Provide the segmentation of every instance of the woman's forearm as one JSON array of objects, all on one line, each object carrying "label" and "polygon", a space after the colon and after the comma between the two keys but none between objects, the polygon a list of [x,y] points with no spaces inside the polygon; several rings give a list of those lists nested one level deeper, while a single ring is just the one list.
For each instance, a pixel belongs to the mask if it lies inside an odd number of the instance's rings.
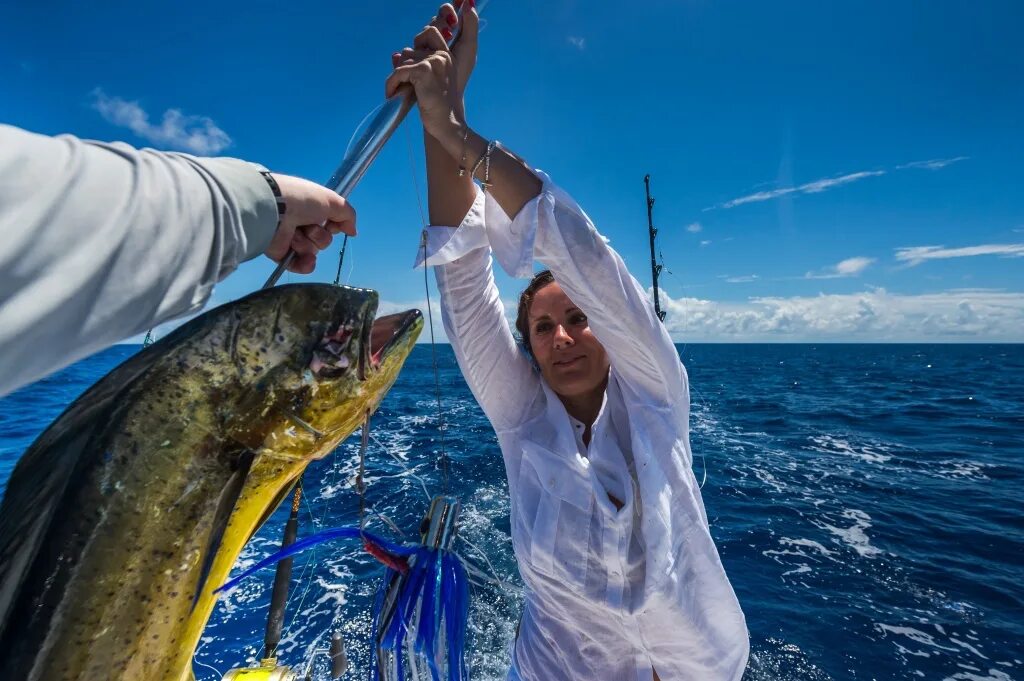
[{"label": "woman's forearm", "polygon": [[472,205],[476,195],[472,180],[468,173],[459,178],[458,170],[459,164],[433,136],[424,131],[424,142],[427,172],[429,217],[430,224],[441,226],[458,226],[463,220]]},{"label": "woman's forearm", "polygon": [[[474,194],[472,187],[461,183],[457,202],[451,197],[440,196],[441,191],[447,192],[449,186],[454,196],[456,191],[452,184],[471,181],[468,171],[463,178],[458,177],[459,161],[462,157],[464,144],[467,171],[472,170],[473,165],[485,153],[488,141],[471,129],[463,142],[465,128],[454,125],[438,140],[427,135],[428,140],[434,144],[427,149],[428,176],[433,171],[438,176],[430,179],[431,221],[435,224],[459,224],[471,205]],[[485,164],[480,164],[475,174],[476,179],[489,181],[488,191],[507,215],[514,218],[526,204],[540,193],[543,184],[532,170],[516,157],[500,147],[495,147],[491,153],[489,177],[485,177]],[[435,190],[438,207],[444,206],[453,210],[457,207],[462,211],[454,222],[438,222],[434,220]]]}]

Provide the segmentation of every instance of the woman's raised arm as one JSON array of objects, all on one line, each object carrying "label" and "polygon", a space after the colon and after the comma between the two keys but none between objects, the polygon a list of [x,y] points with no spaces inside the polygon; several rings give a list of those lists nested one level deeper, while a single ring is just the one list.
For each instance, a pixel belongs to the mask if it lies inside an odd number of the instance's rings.
[{"label": "woman's raised arm", "polygon": [[539,382],[528,362],[520,353],[505,318],[504,308],[494,281],[485,229],[485,201],[468,172],[459,172],[461,157],[449,154],[435,134],[444,127],[436,124],[438,120],[465,121],[463,94],[476,61],[478,18],[471,6],[463,11],[463,32],[457,46],[449,52],[444,41],[459,21],[453,6],[446,3],[427,27],[414,40],[413,46],[391,56],[395,70],[386,87],[390,97],[403,81],[415,85],[424,129],[430,222],[417,260],[434,266],[441,297],[442,319],[462,372],[479,403],[497,431],[517,426],[526,415],[529,402],[539,390]]}]

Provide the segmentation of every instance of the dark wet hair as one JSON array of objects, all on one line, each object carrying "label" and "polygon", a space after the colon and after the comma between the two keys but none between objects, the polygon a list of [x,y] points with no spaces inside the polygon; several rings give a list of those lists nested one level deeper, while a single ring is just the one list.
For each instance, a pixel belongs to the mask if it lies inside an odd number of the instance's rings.
[{"label": "dark wet hair", "polygon": [[544,270],[535,274],[530,282],[520,295],[516,320],[515,324],[520,343],[532,359],[533,353],[530,345],[529,322],[528,316],[530,307],[536,294],[539,290],[555,281],[550,270]]}]

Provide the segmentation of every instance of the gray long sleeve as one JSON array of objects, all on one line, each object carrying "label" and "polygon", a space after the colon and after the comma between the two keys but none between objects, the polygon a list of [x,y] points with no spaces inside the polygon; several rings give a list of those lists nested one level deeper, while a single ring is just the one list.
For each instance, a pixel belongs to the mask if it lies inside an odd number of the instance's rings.
[{"label": "gray long sleeve", "polygon": [[127,145],[89,142],[68,136],[47,137],[0,124],[0,396],[121,340],[144,331],[159,323],[203,308],[215,285],[241,263],[265,251],[276,229],[278,218],[275,198],[254,164],[230,158],[198,158],[184,154],[135,149]]}]

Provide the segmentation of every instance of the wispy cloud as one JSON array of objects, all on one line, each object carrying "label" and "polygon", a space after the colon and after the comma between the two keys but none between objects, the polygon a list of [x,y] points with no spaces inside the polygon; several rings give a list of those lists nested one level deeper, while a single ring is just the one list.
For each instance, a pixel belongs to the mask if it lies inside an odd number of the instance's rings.
[{"label": "wispy cloud", "polygon": [[784,297],[756,297],[738,303],[691,298],[674,299],[662,292],[662,304],[668,312],[666,323],[673,338],[682,341],[792,341],[920,342],[925,341],[1024,341],[1024,295],[1011,292],[950,290],[931,294],[905,295],[876,289],[852,294]]},{"label": "wispy cloud", "polygon": [[576,36],[568,36],[567,39],[569,43],[581,51],[585,49],[585,44],[586,42],[584,37]]},{"label": "wispy cloud", "polygon": [[186,115],[177,109],[170,109],[164,112],[160,124],[150,122],[149,114],[138,103],[107,95],[98,87],[92,92],[93,106],[107,121],[117,126],[127,128],[140,138],[160,147],[186,151],[200,155],[216,154],[230,145],[232,141],[228,134],[216,125],[212,119],[204,116]]},{"label": "wispy cloud", "polygon": [[[704,209],[706,211],[717,209],[727,209],[746,204],[767,201],[793,194],[817,194],[836,187],[849,184],[873,177],[883,176],[893,171],[883,169],[854,172],[835,177],[825,178],[806,183],[801,185],[757,192],[724,202]],[[918,169],[938,170],[960,161],[966,160],[970,157],[959,156],[951,158],[916,161],[896,166],[893,170]]]},{"label": "wispy cloud", "polygon": [[858,276],[866,269],[875,262],[875,258],[859,257],[853,257],[844,260],[819,272],[808,272],[804,277],[808,279],[828,279]]},{"label": "wispy cloud", "polygon": [[990,255],[997,255],[1005,257],[1024,257],[1024,243],[1016,244],[990,244],[953,248],[947,248],[943,246],[922,246],[898,248],[895,253],[895,257],[898,261],[905,262],[910,266],[915,266],[929,260],[933,260]]},{"label": "wispy cloud", "polygon": [[755,281],[761,278],[755,274],[739,276],[727,276],[723,279],[728,283],[750,283]]},{"label": "wispy cloud", "polygon": [[887,171],[862,171],[837,177],[821,179],[798,186],[759,192],[734,199],[707,209],[718,208],[727,209],[746,204],[766,201],[792,194],[813,194],[823,192],[834,187],[852,183],[866,178],[884,175]]},{"label": "wispy cloud", "polygon": [[968,159],[970,157],[962,156],[945,159],[935,159],[923,161],[917,161],[897,166],[896,167],[897,170],[912,168],[918,168],[932,170],[936,170],[944,168],[954,163]]},{"label": "wispy cloud", "polygon": [[691,233],[698,233],[702,231],[703,227],[699,222],[691,222],[686,228],[687,231]]},{"label": "wispy cloud", "polygon": [[700,242],[700,246],[702,247],[706,247],[710,245],[711,245],[712,241],[710,240],[701,240]]}]

